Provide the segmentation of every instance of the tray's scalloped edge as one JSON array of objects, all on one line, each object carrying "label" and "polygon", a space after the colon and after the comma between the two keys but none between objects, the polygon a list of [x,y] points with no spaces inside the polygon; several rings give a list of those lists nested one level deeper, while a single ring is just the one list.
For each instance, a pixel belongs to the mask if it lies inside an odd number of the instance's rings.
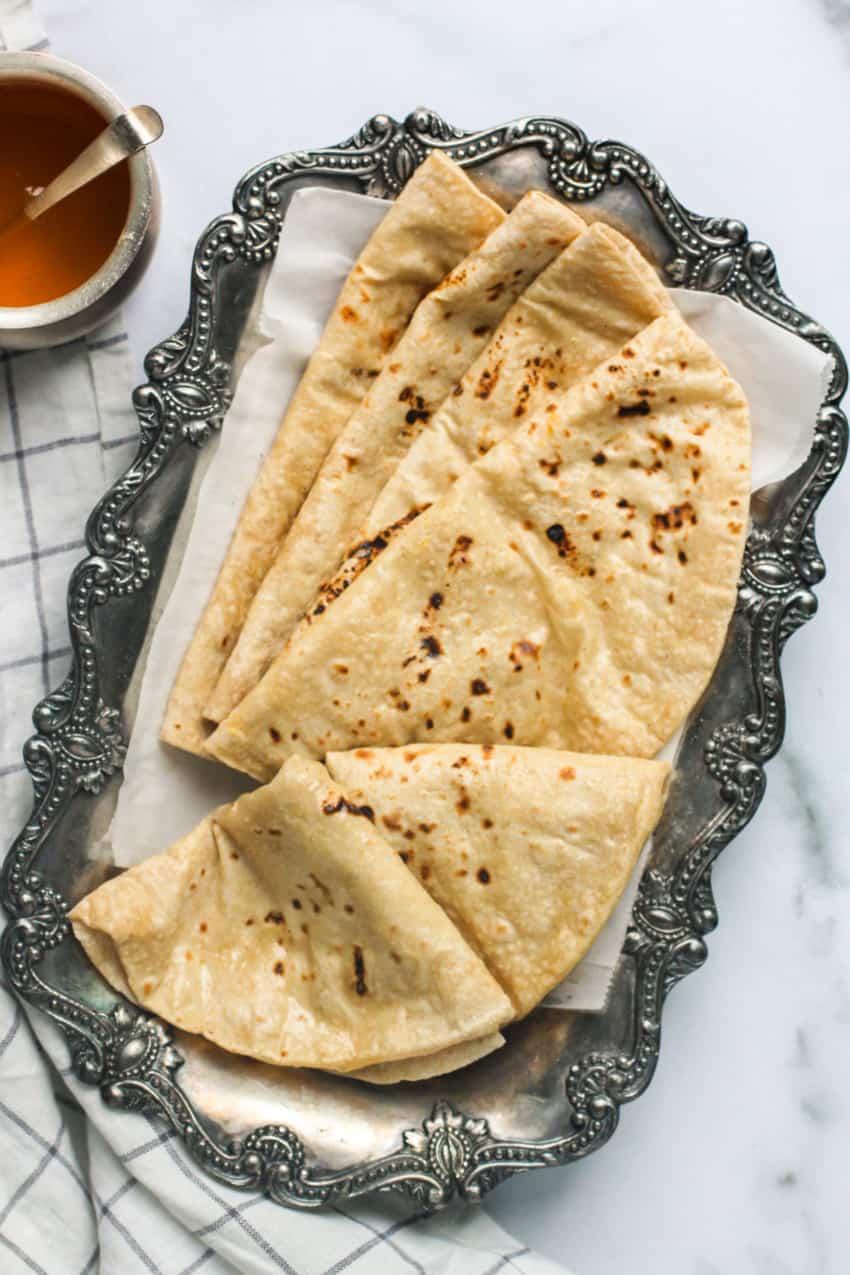
[{"label": "tray's scalloped edge", "polygon": [[[108,1105],[164,1116],[204,1171],[233,1187],[263,1191],[276,1201],[306,1209],[379,1190],[401,1189],[423,1208],[438,1208],[457,1196],[473,1201],[516,1171],[575,1160],[600,1147],[615,1130],[620,1106],[646,1089],[658,1058],[663,1002],[673,986],[707,958],[706,935],[718,923],[710,881],[712,861],[753,816],[765,789],[764,765],[780,747],[786,720],[779,659],[784,642],[817,608],[813,589],[825,572],[814,536],[813,515],[846,457],[847,422],[838,405],[846,385],[846,361],[830,334],[794,306],[781,289],[773,253],[737,220],[695,215],[676,200],[655,168],[640,153],[616,141],[590,142],[578,127],[561,119],[533,116],[480,132],[464,132],[422,107],[401,122],[377,115],[337,148],[280,155],[248,173],[236,189],[232,210],[206,229],[194,251],[189,316],[179,331],[152,350],[144,363],[149,380],[133,394],[141,432],[137,456],[95,509],[87,524],[88,555],[73,571],[67,597],[73,660],[70,676],[34,709],[35,734],[23,748],[34,791],[34,810],[4,863],[0,898],[10,919],[2,938],[2,962],[12,987],[26,1002],[43,1010],[68,1038],[75,1076],[99,1089]],[[48,951],[71,939],[65,900],[33,862],[76,793],[97,794],[124,758],[120,712],[102,701],[92,619],[95,609],[148,584],[152,573],[145,547],[133,533],[132,506],[181,446],[201,444],[220,424],[230,400],[232,369],[216,352],[217,280],[221,266],[238,258],[259,266],[274,255],[288,182],[305,176],[338,179],[372,194],[394,196],[429,151],[438,148],[469,166],[519,147],[532,146],[546,159],[550,186],[569,201],[589,201],[609,184],[633,182],[677,249],[666,267],[669,282],[724,293],[833,355],[835,374],[818,418],[813,449],[782,506],[751,532],[746,549],[737,611],[749,626],[754,711],[713,731],[704,758],[717,786],[718,810],[670,873],[650,868],[642,880],[624,950],[636,967],[631,1052],[588,1054],[571,1067],[566,1080],[572,1127],[548,1140],[505,1141],[487,1125],[441,1100],[419,1127],[406,1131],[397,1150],[371,1162],[332,1172],[312,1163],[306,1146],[284,1126],[263,1126],[241,1139],[228,1138],[199,1114],[175,1078],[181,1059],[162,1023],[115,998],[110,1012],[99,1012],[52,986],[40,967]]]}]

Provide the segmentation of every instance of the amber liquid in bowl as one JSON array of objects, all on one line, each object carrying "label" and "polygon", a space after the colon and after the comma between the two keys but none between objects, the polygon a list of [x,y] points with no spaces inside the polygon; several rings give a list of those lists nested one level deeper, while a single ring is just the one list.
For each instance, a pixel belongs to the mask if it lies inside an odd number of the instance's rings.
[{"label": "amber liquid in bowl", "polygon": [[[125,161],[62,201],[33,222],[21,224],[0,235],[0,307],[31,306],[56,299],[79,287],[103,265],[116,245],[127,218],[130,198],[130,175]],[[18,217],[27,201],[56,176],[103,130],[108,121],[82,97],[51,85],[23,80],[0,83],[0,227]]]}]

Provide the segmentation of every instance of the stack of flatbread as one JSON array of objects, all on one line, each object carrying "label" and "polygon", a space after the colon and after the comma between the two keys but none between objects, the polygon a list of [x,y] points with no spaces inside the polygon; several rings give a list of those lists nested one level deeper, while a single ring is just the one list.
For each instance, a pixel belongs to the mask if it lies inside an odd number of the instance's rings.
[{"label": "stack of flatbread", "polygon": [[93,962],[117,989],[174,1024],[236,1052],[288,1067],[320,1067],[380,1084],[440,1075],[498,1049],[503,1025],[530,1012],[578,963],[608,918],[662,809],[669,767],[653,759],[693,708],[715,668],[733,607],[747,522],[751,433],[745,396],[710,349],[684,322],[642,255],[615,229],[586,222],[543,192],[531,191],[506,215],[445,157],[434,153],[416,172],[355,263],[254,484],[173,688],[161,734],[167,743],[246,772],[266,785],[209,815],[187,838],[100,887],[72,911],[73,927]]}]

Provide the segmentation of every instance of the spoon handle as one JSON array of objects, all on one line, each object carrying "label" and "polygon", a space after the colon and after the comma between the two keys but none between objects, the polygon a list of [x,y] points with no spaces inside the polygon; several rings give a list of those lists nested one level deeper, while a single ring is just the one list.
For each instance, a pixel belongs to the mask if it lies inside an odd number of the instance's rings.
[{"label": "spoon handle", "polygon": [[149,106],[136,106],[116,118],[51,182],[25,205],[23,214],[30,222],[84,185],[160,137],[163,131],[163,122],[157,111]]}]

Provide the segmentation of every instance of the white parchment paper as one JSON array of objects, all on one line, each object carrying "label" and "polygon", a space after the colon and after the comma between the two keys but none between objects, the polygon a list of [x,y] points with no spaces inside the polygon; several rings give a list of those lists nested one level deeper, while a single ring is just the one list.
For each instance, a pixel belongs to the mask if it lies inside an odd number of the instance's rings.
[{"label": "white parchment paper", "polygon": [[[249,359],[242,372],[217,451],[200,488],[197,510],[177,578],[151,643],[116,811],[108,836],[116,864],[126,867],[162,850],[194,827],[210,810],[254,785],[216,762],[191,757],[161,743],[158,736],[169,692],[184,650],[201,615],[248,490],[344,280],[387,205],[383,200],[309,187],[293,195],[257,320],[262,346]],[[830,357],[723,296],[673,289],[674,300],[694,329],[710,343],[748,395],[753,420],[753,490],[793,473],[809,453],[817,410],[822,402],[830,370]],[[650,842],[615,910],[586,957],[544,1003],[574,1010],[601,1010],[619,956]],[[681,733],[669,742],[662,755],[673,761]]]}]

